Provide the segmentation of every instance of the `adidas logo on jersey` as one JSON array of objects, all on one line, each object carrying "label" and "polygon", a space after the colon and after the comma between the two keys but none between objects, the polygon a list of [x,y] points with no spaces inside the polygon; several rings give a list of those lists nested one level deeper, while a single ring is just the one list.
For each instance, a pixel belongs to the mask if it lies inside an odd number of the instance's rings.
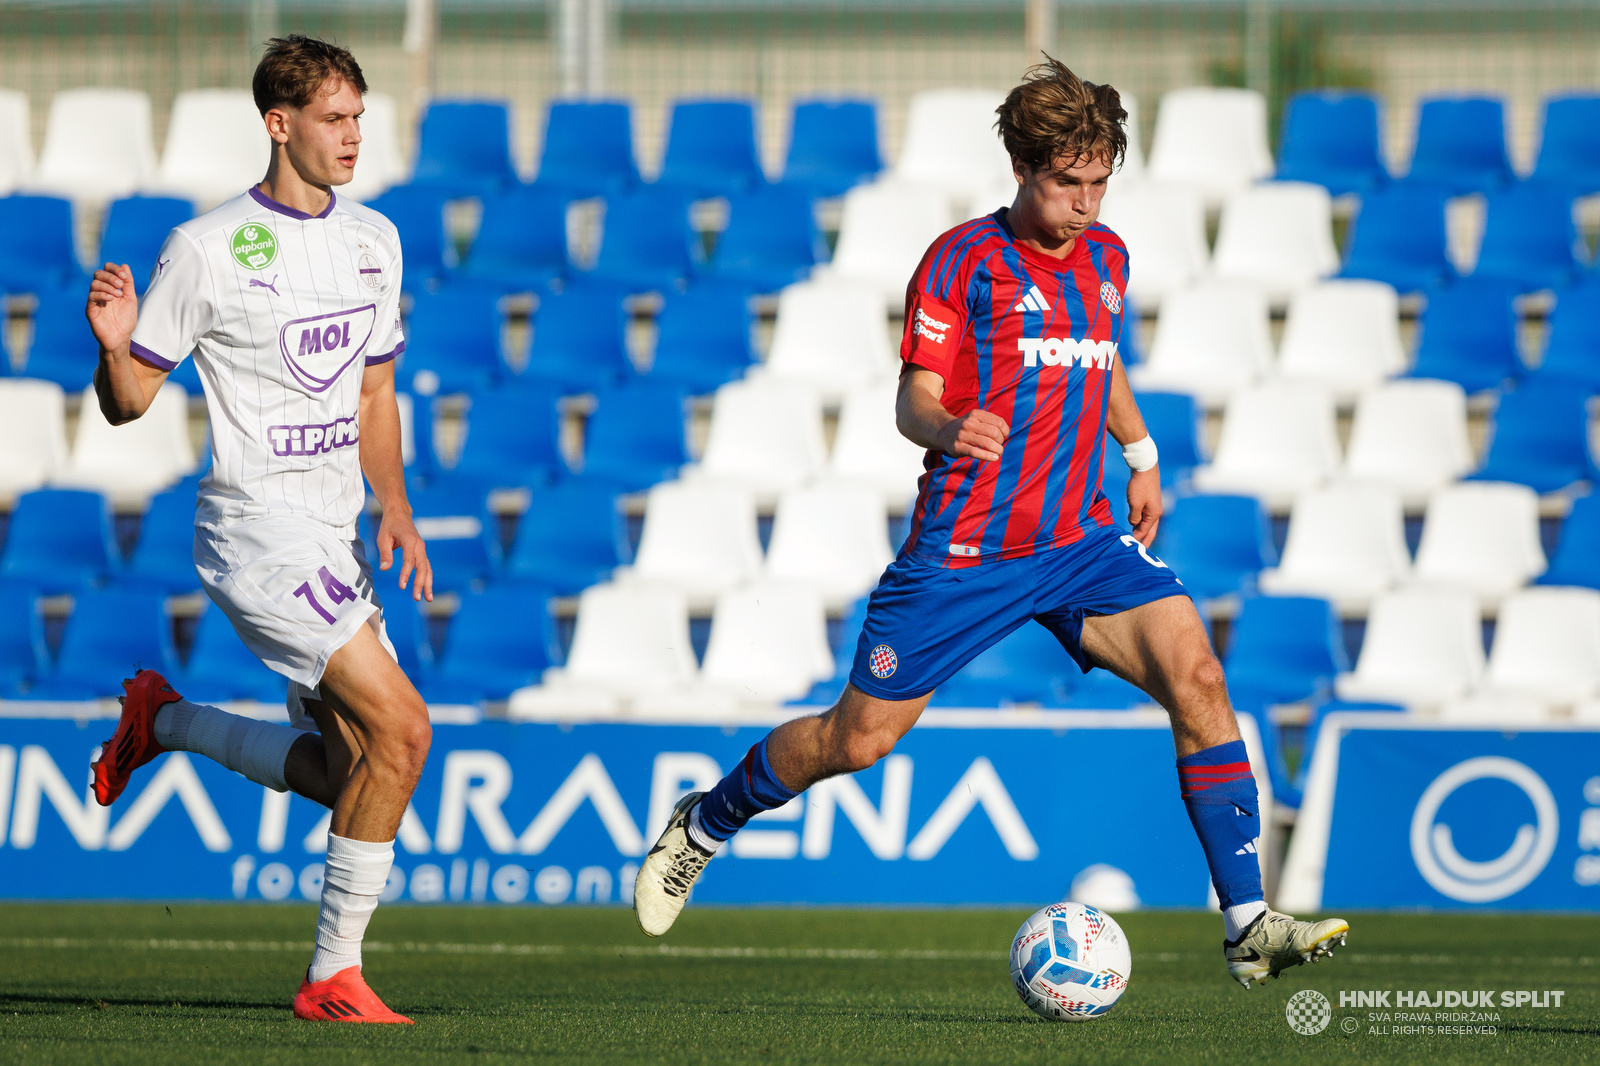
[{"label": "adidas logo on jersey", "polygon": [[1022,338],[1017,341],[1018,348],[1023,354],[1025,367],[1075,365],[1102,370],[1109,369],[1118,351],[1118,344],[1113,341],[1076,340],[1071,338]]},{"label": "adidas logo on jersey", "polygon": [[1028,311],[1044,312],[1052,310],[1050,305],[1037,285],[1032,285],[1025,296],[1012,310],[1017,313]]}]

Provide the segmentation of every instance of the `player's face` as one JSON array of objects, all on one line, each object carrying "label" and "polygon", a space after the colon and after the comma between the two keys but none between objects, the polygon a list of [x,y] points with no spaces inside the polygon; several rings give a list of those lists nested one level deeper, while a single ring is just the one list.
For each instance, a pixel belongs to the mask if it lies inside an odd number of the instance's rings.
[{"label": "player's face", "polygon": [[352,181],[361,141],[360,118],[364,110],[361,94],[344,79],[330,78],[321,91],[305,108],[283,108],[282,135],[273,137],[285,145],[291,162],[300,176],[311,185],[340,186]]},{"label": "player's face", "polygon": [[1033,168],[1019,165],[1015,170],[1020,186],[1014,209],[1026,214],[1035,226],[1063,242],[1073,240],[1097,220],[1101,203],[1112,169],[1108,161],[1102,156],[1089,159],[1059,160],[1054,166]]}]

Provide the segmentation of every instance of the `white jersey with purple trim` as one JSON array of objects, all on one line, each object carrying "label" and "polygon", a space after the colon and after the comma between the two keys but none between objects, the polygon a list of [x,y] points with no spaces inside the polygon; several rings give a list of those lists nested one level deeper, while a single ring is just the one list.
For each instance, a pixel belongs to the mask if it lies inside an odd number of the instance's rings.
[{"label": "white jersey with purple trim", "polygon": [[405,347],[399,319],[402,261],[398,231],[382,214],[334,196],[323,213],[313,217],[279,204],[254,189],[173,230],[166,240],[142,301],[130,351],[142,361],[169,371],[192,352],[206,392],[214,465],[201,484],[197,522],[206,526],[281,514],[310,517],[352,535],[365,495],[357,448],[360,389],[365,367],[394,359]]}]

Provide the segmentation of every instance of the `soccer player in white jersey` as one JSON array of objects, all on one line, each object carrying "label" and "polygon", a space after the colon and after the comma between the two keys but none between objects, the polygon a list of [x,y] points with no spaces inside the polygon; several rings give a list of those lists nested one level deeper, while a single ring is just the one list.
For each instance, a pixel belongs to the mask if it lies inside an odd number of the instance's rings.
[{"label": "soccer player in white jersey", "polygon": [[102,411],[114,425],[141,417],[172,368],[192,352],[206,389],[214,465],[200,486],[193,553],[204,588],[254,654],[289,681],[289,726],[253,720],[185,701],[156,671],[144,670],[126,682],[121,720],[93,766],[95,796],[104,806],[116,801],[134,770],[168,749],[200,753],[275,791],[292,790],[332,809],[315,953],[292,1007],[296,1018],[407,1024],[369,989],[361,974],[361,941],[392,866],[394,838],[422,770],[432,737],[426,705],[396,662],[357,527],[366,476],[383,509],[376,545],[383,571],[400,551],[399,588],[432,600],[432,573],[405,494],[393,371],[404,345],[398,314],[402,264],[398,232],[381,214],[336,197],[358,163],[364,77],[348,50],[298,34],[270,41],[251,86],[273,151],[261,184],[170,232],[141,303],[127,265],[107,264],[92,279],[86,314],[101,348],[94,383]]}]

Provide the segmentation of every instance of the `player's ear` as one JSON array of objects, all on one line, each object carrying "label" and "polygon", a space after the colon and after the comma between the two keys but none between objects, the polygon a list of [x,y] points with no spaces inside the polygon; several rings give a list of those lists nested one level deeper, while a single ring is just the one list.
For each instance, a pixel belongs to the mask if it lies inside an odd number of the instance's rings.
[{"label": "player's ear", "polygon": [[272,108],[263,114],[263,120],[269,135],[274,142],[281,144],[287,143],[289,136],[287,130],[288,115],[283,108]]}]

